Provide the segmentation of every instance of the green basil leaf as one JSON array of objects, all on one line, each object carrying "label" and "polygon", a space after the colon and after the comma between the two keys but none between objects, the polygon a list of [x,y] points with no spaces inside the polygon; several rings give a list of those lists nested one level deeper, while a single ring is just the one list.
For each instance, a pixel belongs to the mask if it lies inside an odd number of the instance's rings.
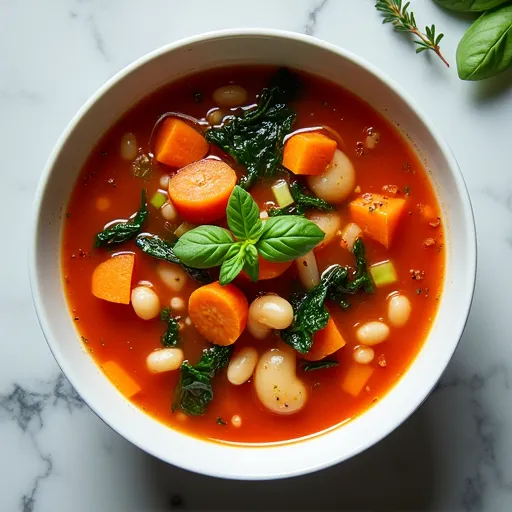
[{"label": "green basil leaf", "polygon": [[259,272],[259,262],[258,251],[254,245],[247,245],[245,252],[245,259],[244,270],[245,272],[254,283],[258,280]]},{"label": "green basil leaf", "polygon": [[507,3],[510,0],[435,0],[438,4],[447,9],[452,11],[459,12],[482,12],[490,10],[500,5]]},{"label": "green basil leaf", "polygon": [[462,38],[457,49],[456,58],[459,77],[463,80],[481,80],[495,75],[509,68],[512,64],[512,4],[510,4],[485,13],[473,23]]},{"label": "green basil leaf", "polygon": [[229,231],[223,228],[216,226],[208,226],[204,225],[193,229],[182,235],[174,247],[174,253],[185,265],[196,268],[208,268],[221,265],[234,242]]},{"label": "green basil leaf", "polygon": [[317,225],[303,217],[297,216],[280,216],[271,218],[265,222],[262,234],[256,246],[262,257],[271,262],[281,262],[293,260],[305,254],[311,250],[324,239],[325,234]]},{"label": "green basil leaf", "polygon": [[240,240],[248,240],[257,241],[263,229],[263,225],[259,215],[259,209],[256,203],[250,194],[237,185],[234,189],[230,197],[226,211],[228,226],[235,237]]},{"label": "green basil leaf", "polygon": [[219,283],[222,285],[226,285],[236,278],[243,268],[245,260],[245,248],[242,243],[239,242],[231,246],[221,267],[219,278]]}]

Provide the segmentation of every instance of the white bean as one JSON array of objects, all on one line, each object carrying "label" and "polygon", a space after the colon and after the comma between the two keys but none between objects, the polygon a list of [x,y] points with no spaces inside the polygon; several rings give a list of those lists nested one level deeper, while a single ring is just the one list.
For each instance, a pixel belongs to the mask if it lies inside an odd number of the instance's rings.
[{"label": "white bean", "polygon": [[340,203],[347,199],[354,189],[355,185],[355,171],[353,165],[348,156],[339,150],[336,150],[333,158],[327,169],[322,174],[314,176],[308,176],[307,181],[310,188],[316,196],[331,203]]},{"label": "white bean", "polygon": [[248,381],[252,375],[258,361],[258,353],[254,347],[244,347],[232,357],[229,363],[227,371],[227,377],[230,383],[236,385],[240,385]]},{"label": "white bean", "polygon": [[249,320],[249,318],[246,325],[248,331],[253,337],[257,339],[262,340],[268,337],[272,332],[272,328],[262,324],[253,319]]},{"label": "white bean", "polygon": [[137,142],[134,134],[129,132],[124,134],[121,140],[120,147],[120,151],[121,157],[125,160],[129,161],[133,161],[137,156]]},{"label": "white bean", "polygon": [[255,299],[250,306],[248,316],[248,323],[252,320],[264,325],[273,329],[285,329],[290,326],[293,320],[293,308],[289,302],[278,295],[268,294]]},{"label": "white bean", "polygon": [[170,306],[173,311],[181,313],[185,311],[186,309],[186,303],[184,299],[180,297],[173,297],[170,301]]},{"label": "white bean", "polygon": [[165,348],[163,349],[159,349],[152,352],[146,357],[146,366],[151,373],[159,373],[177,370],[181,365],[184,359],[184,355],[182,350],[178,348]]},{"label": "white bean", "polygon": [[401,327],[405,325],[409,319],[412,308],[409,299],[404,295],[394,295],[389,299],[388,310],[388,319],[391,324],[396,327]]},{"label": "white bean", "polygon": [[209,124],[212,126],[220,125],[222,122],[225,115],[225,114],[221,109],[215,108],[217,109],[213,109],[208,112],[206,118]]},{"label": "white bean", "polygon": [[188,276],[186,272],[178,265],[171,263],[161,261],[157,263],[156,270],[158,276],[168,288],[175,292],[180,292],[184,287],[188,280]]},{"label": "white bean", "polygon": [[247,99],[247,91],[243,87],[236,85],[227,85],[229,86],[218,87],[213,93],[213,99],[218,106],[231,108],[243,105]]},{"label": "white bean", "polygon": [[256,394],[260,402],[271,412],[281,415],[290,415],[298,412],[306,405],[308,397],[307,389],[303,382],[296,375],[296,357],[294,352],[290,352],[277,349],[272,349],[266,351],[260,358],[254,373],[254,383]]},{"label": "white bean", "polygon": [[172,202],[168,201],[161,207],[160,212],[163,218],[167,221],[171,223],[175,223],[178,219],[179,215],[176,209],[172,203]]},{"label": "white bean", "polygon": [[362,345],[355,347],[353,353],[353,357],[356,362],[360,364],[370,364],[373,360],[375,355],[374,350],[370,347]]},{"label": "white bean", "polygon": [[160,177],[159,184],[160,188],[166,191],[168,190],[169,183],[170,179],[170,175],[166,174],[165,174]]},{"label": "white bean", "polygon": [[320,277],[316,259],[314,252],[311,251],[302,257],[296,259],[296,264],[300,280],[302,284],[306,289],[306,290],[310,290],[320,283]]},{"label": "white bean", "polygon": [[160,299],[153,289],[147,286],[136,286],[131,293],[131,302],[134,310],[138,317],[145,320],[149,320],[158,316],[160,312]]},{"label": "white bean", "polygon": [[231,422],[234,427],[239,428],[242,426],[242,420],[240,416],[238,415],[233,415],[231,419]]},{"label": "white bean", "polygon": [[349,223],[344,228],[341,235],[342,243],[350,252],[352,252],[355,241],[361,236],[362,230],[357,224],[353,223]]},{"label": "white bean", "polygon": [[364,324],[359,327],[356,332],[356,335],[360,343],[370,346],[378,344],[384,341],[388,338],[390,330],[388,326],[384,323],[380,321],[372,321]]},{"label": "white bean", "polygon": [[307,215],[307,218],[312,222],[316,224],[325,234],[325,238],[315,249],[323,247],[331,242],[336,236],[341,227],[341,219],[339,214],[335,213],[329,213],[315,212]]}]

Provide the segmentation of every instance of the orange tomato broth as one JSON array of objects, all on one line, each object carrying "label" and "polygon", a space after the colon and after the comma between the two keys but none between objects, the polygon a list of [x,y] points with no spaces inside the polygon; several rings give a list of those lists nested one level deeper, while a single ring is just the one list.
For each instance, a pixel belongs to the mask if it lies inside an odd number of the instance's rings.
[{"label": "orange tomato broth", "polygon": [[[396,185],[400,191],[397,197],[407,198],[406,211],[389,250],[367,236],[363,236],[369,265],[391,258],[398,274],[398,282],[377,290],[374,294],[359,293],[348,298],[351,307],[344,311],[334,305],[330,311],[347,344],[329,359],[337,358],[339,367],[307,372],[302,370],[298,359],[298,375],[309,388],[309,400],[304,409],[292,416],[278,416],[266,411],[257,399],[251,381],[237,387],[228,382],[225,369],[213,379],[214,398],[203,416],[189,417],[180,412],[170,413],[174,390],[180,371],[152,375],[146,367],[146,356],[160,347],[165,325],[159,318],[145,322],[136,316],[131,305],[114,304],[95,298],[91,292],[91,277],[95,267],[116,252],[134,251],[136,258],[132,287],[141,280],[150,281],[159,295],[163,308],[175,295],[159,279],[155,271],[156,260],[138,250],[133,241],[121,245],[114,251],[93,248],[94,235],[115,219],[126,219],[139,208],[141,188],[147,188],[149,199],[157,190],[160,176],[176,171],[159,163],[148,181],[132,176],[131,163],[120,158],[120,141],[125,132],[134,132],[139,146],[146,152],[154,122],[165,112],[176,111],[202,119],[213,106],[212,93],[217,87],[232,83],[240,85],[248,91],[248,104],[255,103],[258,95],[276,69],[252,66],[207,71],[175,82],[143,100],[117,122],[93,150],[77,181],[69,203],[64,225],[61,257],[64,286],[72,316],[83,342],[99,366],[113,359],[141,386],[141,391],[132,398],[132,402],[156,419],[187,434],[212,440],[252,443],[292,440],[323,431],[363,413],[388,392],[408,368],[423,345],[435,316],[442,287],[445,257],[442,226],[435,227],[421,214],[425,204],[439,217],[439,207],[426,171],[403,137],[382,117],[359,98],[338,86],[301,73],[302,86],[300,98],[291,105],[297,113],[294,129],[326,124],[340,133],[356,171],[356,183],[362,193],[382,193],[382,186]],[[387,296],[396,291],[403,293],[411,300],[412,314],[405,327],[392,329],[389,339],[375,347],[374,371],[364,390],[356,398],[344,393],[340,386],[356,345],[355,326],[370,320],[387,319]],[[275,279],[251,283],[241,275],[235,281],[251,302],[262,291],[275,292],[286,298],[298,279],[294,264],[283,275]],[[315,253],[321,271],[334,263],[354,265],[353,255],[340,246],[337,239]],[[191,325],[180,332],[185,356],[194,364],[208,344]],[[278,334],[264,341],[255,340],[245,331],[235,344],[235,350],[249,344],[261,352],[280,343]],[[164,221],[156,209],[148,204],[150,215],[143,231],[165,236]],[[250,192],[261,206],[273,199],[269,184],[258,184]],[[380,141],[374,150],[360,152],[369,126],[380,133]],[[350,221],[347,202],[338,207],[343,226]],[[190,279],[180,296],[186,300],[197,285]],[[233,165],[233,161],[212,145],[211,152]],[[242,426],[237,428],[229,422],[233,415],[241,416]],[[421,271],[422,280],[413,279],[412,269]],[[424,241],[429,238],[437,240],[434,246],[426,247]],[[218,424],[217,418],[222,418],[228,425]]]}]

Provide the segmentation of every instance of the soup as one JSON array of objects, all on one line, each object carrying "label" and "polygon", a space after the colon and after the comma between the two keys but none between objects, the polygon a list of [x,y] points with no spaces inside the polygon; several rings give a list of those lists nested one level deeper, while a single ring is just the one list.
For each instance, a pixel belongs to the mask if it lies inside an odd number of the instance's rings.
[{"label": "soup", "polygon": [[85,347],[115,386],[131,402],[161,422],[190,435],[217,441],[252,443],[288,441],[323,432],[361,414],[389,392],[420,351],[433,322],[442,289],[445,257],[440,209],[425,169],[402,136],[366,103],[340,87],[309,75],[264,67],[236,67],[209,71],[181,79],[143,100],[114,125],[90,155],[74,187],[65,218],[61,255],[64,286],[72,317]]}]

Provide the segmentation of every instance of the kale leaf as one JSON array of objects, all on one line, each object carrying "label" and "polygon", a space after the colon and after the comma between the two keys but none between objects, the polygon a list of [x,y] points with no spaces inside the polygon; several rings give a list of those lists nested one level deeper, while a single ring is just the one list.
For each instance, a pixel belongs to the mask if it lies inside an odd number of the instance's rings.
[{"label": "kale leaf", "polygon": [[307,293],[293,296],[290,301],[294,310],[294,321],[290,327],[280,332],[282,339],[300,353],[305,354],[310,351],[313,343],[313,337],[316,332],[326,327],[330,316],[324,304],[331,286],[338,281],[345,281],[348,273],[346,269],[338,265],[334,265],[327,270],[322,276],[320,283]]},{"label": "kale leaf", "polygon": [[221,346],[215,345],[210,348],[204,349],[200,361],[195,365],[190,365],[189,361],[184,361],[181,366],[180,373],[180,379],[176,387],[174,401],[172,408],[173,411],[179,408],[184,412],[191,415],[202,415],[213,398],[213,390],[211,382],[216,373],[228,364],[232,349],[232,346]]},{"label": "kale leaf", "polygon": [[359,238],[354,242],[353,251],[356,261],[356,270],[355,277],[347,286],[347,292],[345,293],[353,294],[357,292],[362,288],[369,293],[373,293],[374,289],[373,282],[368,271],[364,244],[361,238]]},{"label": "kale leaf", "polygon": [[161,313],[160,317],[162,321],[167,323],[167,328],[161,339],[162,344],[166,347],[173,347],[177,345],[179,341],[179,327],[178,323],[174,317],[173,317],[169,308],[164,308]]},{"label": "kale leaf", "polygon": [[212,282],[212,278],[207,270],[194,268],[184,265],[174,252],[174,244],[164,240],[155,235],[144,235],[137,236],[136,243],[137,247],[147,254],[155,258],[159,259],[180,265],[187,273],[191,278],[203,284],[207,284]]},{"label": "kale leaf", "polygon": [[285,135],[290,133],[296,116],[295,112],[288,107],[286,103],[294,98],[298,85],[297,77],[285,69],[281,69],[276,74],[268,87],[263,90],[259,98],[257,108],[247,111],[240,117],[234,117],[222,126],[210,128],[205,135],[208,142],[215,144],[230,155],[247,169],[247,173],[240,181],[240,185],[245,189],[249,189],[259,178],[272,176],[281,167]]},{"label": "kale leaf", "polygon": [[290,193],[295,202],[288,206],[280,208],[273,208],[269,209],[268,214],[271,217],[286,215],[305,215],[306,211],[310,209],[316,209],[322,211],[330,211],[334,210],[334,207],[324,200],[307,194],[306,192],[306,188],[302,186],[299,182],[295,181],[290,186]]},{"label": "kale leaf", "polygon": [[354,244],[354,253],[356,260],[356,268],[354,278],[349,280],[349,268],[338,265],[332,265],[322,274],[320,283],[307,293],[296,294],[290,298],[294,313],[294,320],[290,327],[280,332],[281,338],[300,353],[305,354],[311,350],[314,334],[327,326],[330,314],[324,304],[326,299],[334,300],[341,308],[350,307],[345,299],[346,295],[354,294],[362,289],[369,293],[373,292],[373,284],[367,270],[364,243],[359,237]]},{"label": "kale leaf", "polygon": [[148,215],[146,200],[146,192],[143,188],[141,195],[141,205],[139,210],[132,219],[126,222],[120,222],[111,227],[105,229],[96,235],[94,246],[97,248],[114,246],[125,242],[133,238],[139,234]]}]

